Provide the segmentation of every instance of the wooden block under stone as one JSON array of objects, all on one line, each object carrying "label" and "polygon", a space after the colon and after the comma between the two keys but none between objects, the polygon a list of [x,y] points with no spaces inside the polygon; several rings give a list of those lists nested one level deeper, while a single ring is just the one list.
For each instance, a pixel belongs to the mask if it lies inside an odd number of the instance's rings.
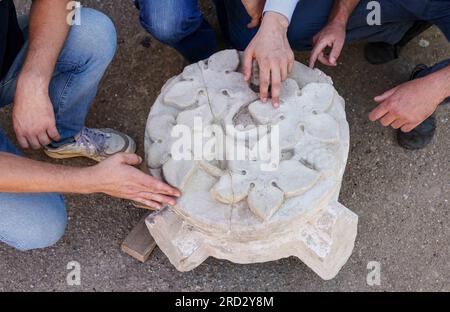
[{"label": "wooden block under stone", "polygon": [[146,261],[156,246],[156,242],[151,235],[145,223],[145,220],[148,215],[147,213],[132,230],[128,235],[124,241],[121,246],[122,251],[142,262]]}]

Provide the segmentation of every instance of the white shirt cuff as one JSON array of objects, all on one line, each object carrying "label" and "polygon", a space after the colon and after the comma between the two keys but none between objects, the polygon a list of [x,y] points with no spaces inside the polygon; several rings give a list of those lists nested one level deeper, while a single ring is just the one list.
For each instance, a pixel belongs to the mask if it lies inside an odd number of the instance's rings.
[{"label": "white shirt cuff", "polygon": [[299,0],[266,0],[266,3],[264,9],[264,13],[271,11],[279,13],[283,15],[288,19],[290,24],[290,22],[292,17]]}]

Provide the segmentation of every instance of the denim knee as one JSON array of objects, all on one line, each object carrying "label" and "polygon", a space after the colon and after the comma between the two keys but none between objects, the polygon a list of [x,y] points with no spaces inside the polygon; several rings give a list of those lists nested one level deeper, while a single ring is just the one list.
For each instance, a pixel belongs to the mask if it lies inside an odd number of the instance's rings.
[{"label": "denim knee", "polygon": [[66,44],[70,46],[72,51],[73,51],[81,57],[88,58],[83,60],[83,63],[87,63],[91,61],[99,62],[105,64],[105,68],[111,62],[116,52],[117,46],[117,35],[115,27],[110,18],[104,14],[96,10],[88,8],[82,8],[80,12],[80,25],[73,25],[72,27]]},{"label": "denim knee", "polygon": [[20,194],[0,193],[0,212],[2,216],[0,223],[0,240],[9,245],[19,250],[24,251],[43,248],[54,245],[64,234],[67,222],[67,214],[63,198],[59,195],[55,194]]},{"label": "denim knee", "polygon": [[295,28],[289,28],[288,32],[288,36],[289,42],[292,48],[297,51],[307,51],[312,49],[312,42],[313,38],[320,30],[309,27],[305,27],[301,28],[297,27]]},{"label": "denim knee", "polygon": [[[198,29],[204,21],[200,11],[195,8],[171,7],[172,6],[167,7],[155,0],[139,0],[138,4],[140,11],[140,23],[144,29],[159,41],[170,46],[173,46],[178,43]],[[170,5],[169,1],[166,5]]]}]

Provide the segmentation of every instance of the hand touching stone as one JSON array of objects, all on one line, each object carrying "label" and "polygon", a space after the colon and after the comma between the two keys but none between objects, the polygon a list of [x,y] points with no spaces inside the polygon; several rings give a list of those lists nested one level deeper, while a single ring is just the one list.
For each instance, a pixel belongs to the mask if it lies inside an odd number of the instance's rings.
[{"label": "hand touching stone", "polygon": [[265,103],[269,97],[269,85],[271,88],[272,103],[274,107],[279,107],[279,100],[281,89],[281,82],[287,79],[288,74],[292,71],[294,60],[294,55],[289,43],[287,36],[288,19],[282,15],[274,12],[267,12],[265,15],[259,31],[250,43],[244,53],[244,75],[246,80],[249,81],[252,74],[253,59],[257,60],[259,68],[260,92],[260,99]]},{"label": "hand touching stone", "polygon": [[180,191],[166,184],[151,176],[146,174],[134,167],[142,162],[142,158],[134,154],[122,154],[115,155],[88,169],[91,173],[94,191],[104,193],[115,197],[127,199],[135,201],[156,209],[160,209],[166,204],[175,205],[176,201],[175,198],[181,195]]}]

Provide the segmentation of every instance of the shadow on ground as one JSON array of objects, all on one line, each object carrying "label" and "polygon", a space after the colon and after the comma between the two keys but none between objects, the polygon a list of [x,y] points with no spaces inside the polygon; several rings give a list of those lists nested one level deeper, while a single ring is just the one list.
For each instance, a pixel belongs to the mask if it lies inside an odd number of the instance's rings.
[{"label": "shadow on ground", "polygon": [[[368,121],[367,115],[374,106],[373,97],[398,83],[406,80],[412,67],[417,63],[432,64],[450,54],[449,44],[437,29],[432,28],[420,37],[429,41],[430,45],[424,49],[418,43],[418,39],[409,44],[401,59],[384,66],[372,66],[363,61],[361,45],[346,48],[337,69],[323,69],[333,77],[337,89],[347,101],[347,112],[351,130],[351,149],[340,201],[360,216],[359,231],[353,255],[336,278],[331,281],[323,281],[298,260],[291,258],[265,264],[239,265],[210,258],[193,272],[181,273],[176,271],[161,251],[157,250],[146,264],[141,264],[119,251],[121,242],[144,212],[123,201],[100,195],[85,196],[67,195],[69,218],[67,232],[56,246],[44,250],[21,253],[0,244],[0,290],[128,291],[192,290],[211,291],[230,290],[309,291],[378,291],[382,290],[409,291],[450,291],[449,206],[450,139],[449,106],[438,108],[439,129],[433,144],[424,150],[417,152],[405,151],[396,145],[394,133]],[[88,118],[88,125],[95,127],[110,127],[127,132],[139,142],[139,153],[143,153],[142,144],[145,124],[150,107],[166,80],[181,71],[184,61],[172,50],[159,44],[142,30],[138,23],[138,15],[131,1],[92,1],[83,1],[84,5],[100,9],[112,17],[118,29],[119,46],[116,58],[104,79],[98,96]],[[74,260],[81,264],[82,285],[75,287],[66,285],[67,263]],[[381,285],[371,287],[366,284],[367,263],[378,260],[381,264]],[[0,122],[7,127],[12,138],[9,108],[0,112]],[[89,165],[89,161],[77,159],[61,162],[70,165]],[[212,3],[202,0],[203,7],[212,20]],[[32,157],[48,161],[42,153],[32,153]],[[306,61],[307,54],[298,54],[296,59]]]}]

